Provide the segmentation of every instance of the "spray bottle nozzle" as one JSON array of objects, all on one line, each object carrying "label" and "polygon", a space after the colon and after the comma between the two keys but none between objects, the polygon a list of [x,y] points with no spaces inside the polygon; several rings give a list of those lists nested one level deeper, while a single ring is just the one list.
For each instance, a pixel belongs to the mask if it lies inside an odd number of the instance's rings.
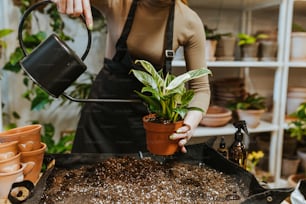
[{"label": "spray bottle nozzle", "polygon": [[246,122],[245,120],[241,120],[233,123],[234,127],[238,129],[238,132],[241,132],[242,129],[248,136],[248,131],[247,127]]}]

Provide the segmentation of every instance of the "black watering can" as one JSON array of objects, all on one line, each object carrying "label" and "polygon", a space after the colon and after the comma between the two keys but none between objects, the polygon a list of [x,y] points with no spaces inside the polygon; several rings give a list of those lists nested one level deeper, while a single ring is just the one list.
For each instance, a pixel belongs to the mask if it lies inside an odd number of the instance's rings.
[{"label": "black watering can", "polygon": [[[71,100],[77,102],[139,102],[139,100],[131,99],[80,99],[74,98],[64,93],[64,92],[81,74],[85,72],[87,68],[83,61],[86,57],[89,51],[91,44],[91,32],[87,29],[88,38],[86,50],[85,51],[80,59],[72,49],[55,34],[52,34],[43,42],[29,54],[27,53],[22,36],[23,25],[25,20],[32,11],[42,5],[48,3],[54,3],[50,0],[44,0],[32,5],[31,7],[27,9],[22,17],[19,25],[18,34],[19,43],[25,57],[24,59],[20,61],[20,65],[32,80],[50,95],[57,98],[62,95]],[[84,17],[82,15],[81,19],[85,23]]]}]

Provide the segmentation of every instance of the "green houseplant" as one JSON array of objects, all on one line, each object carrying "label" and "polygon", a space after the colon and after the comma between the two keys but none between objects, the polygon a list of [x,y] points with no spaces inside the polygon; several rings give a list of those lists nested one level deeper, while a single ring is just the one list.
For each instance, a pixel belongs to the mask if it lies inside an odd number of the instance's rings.
[{"label": "green houseplant", "polygon": [[268,37],[266,34],[251,35],[243,33],[239,33],[237,37],[238,37],[238,45],[241,49],[240,48],[241,53],[241,57],[243,61],[257,61],[258,59],[258,52],[259,42],[257,41],[264,39]]},{"label": "green houseplant", "polygon": [[288,131],[291,137],[295,138],[299,141],[300,141],[305,137],[306,139],[306,103],[301,103],[295,112],[290,115],[296,119],[294,119],[288,123],[288,127],[287,131]]},{"label": "green houseplant", "polygon": [[[147,148],[152,153],[160,155],[172,155],[177,149],[177,141],[170,141],[168,138],[171,134],[174,131],[178,128],[183,125],[183,120],[188,110],[194,110],[205,111],[196,107],[189,107],[189,103],[192,99],[194,95],[193,90],[186,89],[185,83],[193,79],[201,77],[212,73],[207,69],[198,69],[189,71],[179,76],[175,76],[169,73],[164,78],[162,71],[163,70],[157,71],[150,62],[143,60],[136,60],[135,63],[139,63],[143,67],[145,71],[132,69],[131,71],[134,76],[144,85],[141,91],[135,91],[148,107],[150,115],[143,117],[144,127],[147,131]],[[157,139],[162,137],[166,137],[166,141],[171,143],[169,144],[163,144]],[[160,131],[157,136],[148,136],[151,131]],[[170,133],[163,130],[166,127],[170,127]],[[153,137],[153,142],[148,141],[148,139]],[[159,146],[163,150],[159,153]],[[153,125],[153,128],[149,127],[149,124]],[[152,145],[157,143],[157,147]]]},{"label": "green houseplant", "polygon": [[229,103],[228,108],[236,112],[239,119],[240,120],[245,120],[249,128],[256,128],[260,123],[260,119],[262,115],[266,110],[266,104],[265,97],[262,96],[258,93],[246,93],[244,96],[237,100]]},{"label": "green houseplant", "polygon": [[297,143],[296,150],[297,158],[300,160],[301,166],[304,171],[303,173],[292,174],[288,177],[288,181],[291,185],[295,186],[298,182],[301,179],[305,179],[306,175],[306,150],[305,146],[306,130],[306,102],[300,104],[296,110],[296,111],[289,115],[293,118],[288,122],[288,127],[285,131],[285,136],[288,134],[290,137],[296,139]]},{"label": "green houseplant", "polygon": [[2,38],[12,33],[14,31],[11,29],[0,29],[0,58],[2,54],[2,49],[7,47],[7,45],[6,41],[2,40]]}]

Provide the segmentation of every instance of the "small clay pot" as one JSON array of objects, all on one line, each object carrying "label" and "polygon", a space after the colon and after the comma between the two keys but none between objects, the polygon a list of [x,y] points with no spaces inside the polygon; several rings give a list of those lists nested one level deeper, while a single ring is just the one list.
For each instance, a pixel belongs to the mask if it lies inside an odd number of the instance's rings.
[{"label": "small clay pot", "polygon": [[41,131],[42,125],[38,124],[31,124],[33,125],[28,125],[11,129],[0,133],[0,142],[18,141],[18,145],[19,151],[23,152],[24,151],[28,151],[35,150],[40,148],[41,136]]},{"label": "small clay pot", "polygon": [[14,156],[7,159],[3,160],[0,161],[0,173],[6,173],[15,171],[19,169],[20,167],[20,161],[21,155],[19,152],[18,154]]},{"label": "small clay pot", "polygon": [[33,167],[33,163],[28,163],[26,164],[20,164],[18,169],[15,171],[10,172],[6,173],[0,173],[0,182],[1,186],[0,191],[0,199],[7,199],[10,189],[13,183],[23,181],[24,177],[24,175],[26,175],[31,171]]},{"label": "small clay pot", "polygon": [[154,113],[143,117],[143,124],[144,128],[146,131],[146,138],[147,148],[151,154],[166,156],[169,155],[173,155],[178,149],[178,140],[170,140],[169,137],[174,132],[183,125],[183,121],[179,121],[174,123],[170,123],[166,124],[154,122],[150,122],[150,118],[151,119],[155,117]]},{"label": "small clay pot", "polygon": [[35,162],[33,170],[28,174],[25,176],[25,180],[29,180],[34,183],[36,183],[39,177],[41,171],[43,160],[44,155],[46,148],[47,147],[45,143],[41,143],[40,148],[36,150],[25,152],[21,152],[21,162],[25,163],[28,162]]},{"label": "small clay pot", "polygon": [[10,142],[0,143],[0,161],[7,159],[16,155],[18,151],[18,149],[17,145],[18,141],[14,141]]}]

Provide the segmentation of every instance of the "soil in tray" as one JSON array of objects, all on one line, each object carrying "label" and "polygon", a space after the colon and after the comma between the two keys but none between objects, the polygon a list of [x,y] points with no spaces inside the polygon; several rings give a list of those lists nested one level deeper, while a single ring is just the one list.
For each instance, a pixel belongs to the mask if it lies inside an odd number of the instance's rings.
[{"label": "soil in tray", "polygon": [[49,178],[40,203],[55,204],[102,203],[202,203],[239,203],[244,200],[243,196],[240,189],[243,188],[236,179],[203,165],[196,165],[178,162],[162,163],[149,158],[139,159],[127,156],[110,158],[95,164],[83,166],[75,169],[66,169],[55,167]]}]

